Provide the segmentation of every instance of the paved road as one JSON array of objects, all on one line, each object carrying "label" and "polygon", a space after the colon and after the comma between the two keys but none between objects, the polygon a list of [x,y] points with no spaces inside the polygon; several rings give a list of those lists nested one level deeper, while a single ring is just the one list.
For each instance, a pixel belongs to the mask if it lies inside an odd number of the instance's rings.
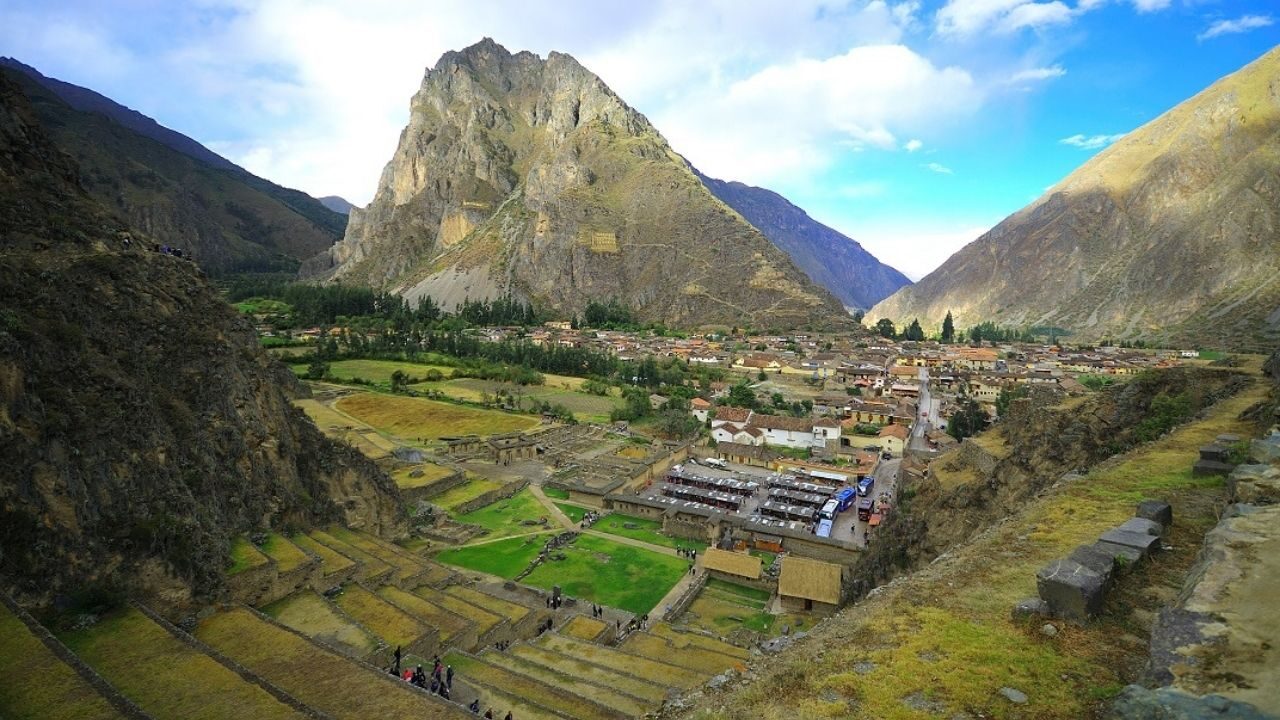
[{"label": "paved road", "polygon": [[924,434],[940,424],[939,413],[941,401],[933,397],[930,390],[928,368],[919,368],[920,394],[917,412],[917,416],[914,420],[912,433],[909,443],[910,448],[916,450],[931,450]]}]

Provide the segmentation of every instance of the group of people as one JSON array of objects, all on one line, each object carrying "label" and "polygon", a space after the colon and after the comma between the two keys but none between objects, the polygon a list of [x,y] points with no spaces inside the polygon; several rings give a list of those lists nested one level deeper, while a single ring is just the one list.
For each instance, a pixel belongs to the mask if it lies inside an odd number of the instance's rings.
[{"label": "group of people", "polygon": [[[467,708],[474,714],[479,714],[480,704],[479,699],[475,699]],[[493,720],[495,717],[494,712],[492,708],[488,708],[483,717],[489,720]],[[513,720],[513,714],[509,710],[505,716],[504,720]]]},{"label": "group of people", "polygon": [[594,510],[587,512],[579,523],[579,527],[582,529],[589,528],[602,517],[602,514]]},{"label": "group of people", "polygon": [[557,610],[563,605],[564,600],[563,596],[555,595],[557,596],[548,596],[546,599],[546,606],[548,609]]},{"label": "group of people", "polygon": [[551,630],[553,626],[553,621],[551,618],[547,618],[544,622],[539,625],[537,632],[537,636],[541,636],[543,634]]},{"label": "group of people", "polygon": [[592,604],[592,617],[598,619],[603,618],[604,614],[604,608],[598,605]]},{"label": "group of people", "polygon": [[406,669],[401,673],[402,651],[401,647],[397,646],[394,653],[394,662],[389,672],[418,687],[425,689],[434,694],[440,695],[444,700],[450,700],[454,671],[451,665],[445,665],[437,654],[434,659],[433,666],[429,679],[422,665],[418,665],[413,669]]},{"label": "group of people", "polygon": [[697,553],[696,549],[681,548],[676,548],[679,555],[696,563]]},{"label": "group of people", "polygon": [[501,652],[506,650],[511,646],[511,641],[508,640],[500,641],[493,645],[496,650]]}]

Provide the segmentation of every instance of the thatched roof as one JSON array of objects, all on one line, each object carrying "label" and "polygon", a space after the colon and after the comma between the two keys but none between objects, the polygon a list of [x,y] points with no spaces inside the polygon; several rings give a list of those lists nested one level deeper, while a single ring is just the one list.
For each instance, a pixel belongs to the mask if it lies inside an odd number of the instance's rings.
[{"label": "thatched roof", "polygon": [[788,554],[783,560],[779,582],[779,594],[783,596],[802,598],[835,605],[839,605],[841,594],[842,566]]},{"label": "thatched roof", "polygon": [[717,571],[754,580],[759,578],[761,574],[761,559],[746,553],[733,552],[716,548],[710,548],[703,552],[703,569]]}]

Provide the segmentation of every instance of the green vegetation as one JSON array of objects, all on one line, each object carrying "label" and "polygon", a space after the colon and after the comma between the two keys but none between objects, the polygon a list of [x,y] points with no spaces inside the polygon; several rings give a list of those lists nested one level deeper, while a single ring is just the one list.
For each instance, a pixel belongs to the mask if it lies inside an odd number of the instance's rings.
[{"label": "green vegetation", "polygon": [[[499,501],[469,513],[457,516],[459,522],[478,525],[487,529],[486,539],[493,539],[538,531],[547,517],[547,510],[527,488],[507,499]],[[525,522],[535,523],[529,526]]]},{"label": "green vegetation", "polygon": [[230,577],[252,568],[266,564],[269,559],[244,536],[237,536],[232,542],[230,553],[230,559],[231,563],[225,574]]},{"label": "green vegetation", "polygon": [[[697,550],[702,551],[708,547],[707,543],[691,540],[674,538],[661,534],[662,522],[617,513],[607,515],[593,525],[592,529],[665,547]],[[632,524],[632,528],[624,527]]]},{"label": "green vegetation", "polygon": [[110,683],[152,716],[214,720],[230,717],[248,717],[285,720],[304,716],[277,700],[257,685],[248,682],[210,657],[179,640],[136,609],[130,608],[101,619],[90,628],[65,635],[62,639],[74,653],[92,667]]},{"label": "green vegetation", "polygon": [[383,431],[411,442],[415,440],[435,440],[442,437],[472,434],[500,434],[530,429],[538,424],[537,419],[495,411],[479,409],[415,398],[366,393],[359,393],[342,398],[335,403],[335,408]]},{"label": "green vegetation", "polygon": [[740,628],[767,636],[779,634],[782,627],[788,625],[794,628],[801,620],[795,616],[775,616],[764,611],[771,594],[766,591],[712,578],[690,607],[682,621],[720,635],[728,635]]},{"label": "green vegetation", "polygon": [[965,398],[958,402],[958,408],[948,423],[946,430],[948,434],[959,441],[982,432],[990,425],[990,418],[986,410],[975,400],[971,398]]},{"label": "green vegetation", "polygon": [[400,489],[410,489],[427,486],[453,475],[454,471],[450,468],[430,463],[423,464],[397,469],[390,474]]},{"label": "green vegetation", "polygon": [[1082,374],[1077,378],[1080,383],[1091,390],[1098,391],[1117,382],[1116,377],[1111,375]]},{"label": "green vegetation", "polygon": [[546,533],[519,537],[511,537],[493,542],[470,545],[444,551],[435,557],[440,562],[489,574],[508,579],[512,579],[526,568],[531,561],[538,555],[550,535]]},{"label": "green vegetation", "polygon": [[543,491],[545,495],[549,498],[560,500],[566,500],[570,498],[570,492],[561,488],[544,486]]},{"label": "green vegetation", "polygon": [[571,545],[561,550],[566,556],[566,560],[545,562],[524,579],[527,584],[547,588],[558,585],[570,596],[639,614],[649,613],[687,571],[688,561],[609,541],[595,536],[582,535]]},{"label": "green vegetation", "polygon": [[53,654],[6,606],[0,604],[0,708],[4,708],[4,717],[16,720],[122,720],[123,716],[117,711],[70,667]]},{"label": "green vegetation", "polygon": [[[454,370],[444,365],[411,363],[403,361],[346,359],[327,362],[328,371],[326,377],[337,382],[371,383],[389,388],[392,376],[397,371],[404,373],[415,381],[426,378],[427,374],[433,370],[446,376]],[[310,363],[295,363],[290,365],[293,372],[301,377],[307,377]]]},{"label": "green vegetation", "polygon": [[310,558],[294,544],[276,533],[271,533],[262,547],[262,551],[275,562],[280,573],[290,572],[307,563],[311,562]]},{"label": "green vegetation", "polygon": [[589,509],[578,506],[565,503],[555,503],[555,506],[563,512],[572,522],[577,523],[581,522]]},{"label": "green vegetation", "polygon": [[478,476],[470,475],[468,481],[457,486],[432,499],[433,503],[451,512],[456,508],[465,503],[475,499],[483,494],[502,487],[501,483]]}]

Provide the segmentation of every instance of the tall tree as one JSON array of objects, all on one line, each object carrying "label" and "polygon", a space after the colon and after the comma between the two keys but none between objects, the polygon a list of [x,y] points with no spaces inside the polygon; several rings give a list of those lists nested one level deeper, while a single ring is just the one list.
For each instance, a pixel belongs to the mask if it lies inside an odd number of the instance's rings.
[{"label": "tall tree", "polygon": [[917,319],[913,319],[912,323],[908,327],[903,333],[903,337],[908,340],[917,341],[922,341],[926,338],[924,332]]},{"label": "tall tree", "polygon": [[943,322],[941,334],[941,341],[944,343],[952,343],[955,338],[955,328],[951,312],[948,310]]},{"label": "tall tree", "polygon": [[896,339],[896,329],[892,320],[887,318],[881,318],[876,324],[876,329],[881,336],[890,339]]}]

